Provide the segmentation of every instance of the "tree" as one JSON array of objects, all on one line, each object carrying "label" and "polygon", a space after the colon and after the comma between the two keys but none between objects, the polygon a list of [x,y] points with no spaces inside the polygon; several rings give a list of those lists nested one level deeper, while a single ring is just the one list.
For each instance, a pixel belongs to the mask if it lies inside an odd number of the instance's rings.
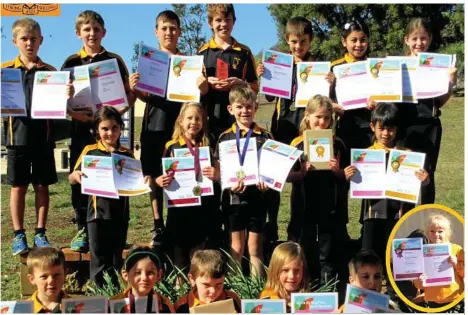
[{"label": "tree", "polygon": [[207,6],[203,4],[195,4],[191,5],[187,4],[172,4],[172,7],[175,13],[179,16],[181,24],[181,36],[178,43],[179,50],[188,55],[195,55],[197,51],[206,41],[206,34],[202,31],[203,25],[207,19]]},{"label": "tree", "polygon": [[2,38],[6,38],[6,37],[3,31],[3,24],[1,27],[0,33],[1,31],[1,36]]},{"label": "tree", "polygon": [[139,52],[139,47],[140,43],[143,43],[143,41],[139,42],[135,42],[133,45],[133,54],[131,59],[132,69],[132,73],[135,73],[137,69],[138,64]]}]

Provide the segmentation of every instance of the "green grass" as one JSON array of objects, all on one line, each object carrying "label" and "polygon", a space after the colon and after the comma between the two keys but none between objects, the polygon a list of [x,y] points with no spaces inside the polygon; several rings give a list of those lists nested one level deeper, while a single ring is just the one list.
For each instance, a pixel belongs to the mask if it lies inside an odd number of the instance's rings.
[{"label": "green grass", "polygon": [[[453,98],[443,109],[442,121],[444,129],[441,150],[436,177],[436,201],[451,208],[464,215],[464,98]],[[1,300],[15,300],[20,298],[19,258],[11,256],[12,227],[9,209],[9,201],[10,187],[5,184],[5,176],[3,176],[1,195],[3,201],[1,211],[2,216],[1,227]],[[67,180],[67,174],[59,174],[59,183],[50,187],[51,198],[48,223],[48,238],[56,246],[68,246],[76,231],[76,226],[71,222],[74,215],[70,199],[70,187]],[[152,225],[152,214],[148,196],[131,197],[131,218],[127,243],[140,242],[149,242]],[[282,194],[281,206],[278,220],[280,239],[286,239],[286,228],[289,221],[289,204],[290,188],[288,184]],[[30,246],[35,225],[34,194],[30,186],[26,200],[25,225]],[[351,200],[349,207],[350,222],[347,227],[351,237],[358,238],[360,233],[359,214],[360,201],[356,200]],[[256,117],[256,121],[269,121],[274,108],[272,104],[261,105]],[[137,134],[141,128],[141,119],[135,119],[135,129]],[[139,133],[134,139],[139,140]]]}]

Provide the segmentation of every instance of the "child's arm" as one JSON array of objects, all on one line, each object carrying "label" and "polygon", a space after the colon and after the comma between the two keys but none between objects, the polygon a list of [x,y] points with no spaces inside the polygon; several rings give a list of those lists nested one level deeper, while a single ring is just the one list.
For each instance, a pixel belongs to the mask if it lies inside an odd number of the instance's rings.
[{"label": "child's arm", "polygon": [[415,172],[416,177],[421,181],[421,185],[424,186],[428,185],[430,183],[430,179],[429,175],[427,171],[423,169],[420,169]]},{"label": "child's arm", "polygon": [[202,75],[197,78],[197,84],[198,88],[200,91],[201,95],[205,95],[207,94],[209,90],[209,86],[207,78],[204,76]]},{"label": "child's arm", "polygon": [[70,184],[74,185],[77,184],[81,184],[81,176],[86,177],[86,176],[83,172],[79,170],[76,170],[70,174],[68,178],[69,178],[69,180]]},{"label": "child's arm", "polygon": [[[263,63],[259,62],[257,66],[256,72],[258,77],[262,77],[264,73],[265,69]],[[266,100],[269,102],[270,102],[274,101],[275,97],[270,95],[265,95]]]},{"label": "child's arm", "polygon": [[357,172],[357,168],[351,164],[344,169],[344,174],[347,181],[351,181],[350,180]]},{"label": "child's arm", "polygon": [[140,80],[140,74],[138,73],[133,73],[129,78],[129,82],[130,90],[134,93],[137,98],[144,102],[146,102],[148,98],[149,95],[150,94],[136,89],[136,87]]},{"label": "child's arm", "polygon": [[424,289],[423,282],[426,278],[427,280],[427,277],[424,273],[420,275],[418,279],[413,280],[413,282],[414,286],[418,289]]}]

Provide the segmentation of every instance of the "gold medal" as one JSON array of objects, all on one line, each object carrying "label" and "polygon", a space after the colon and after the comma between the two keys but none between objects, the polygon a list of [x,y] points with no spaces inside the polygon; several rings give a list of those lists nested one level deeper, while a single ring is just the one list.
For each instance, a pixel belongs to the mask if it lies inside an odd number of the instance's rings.
[{"label": "gold medal", "polygon": [[192,191],[195,196],[201,196],[202,194],[202,187],[199,185],[198,185],[194,187]]},{"label": "gold medal", "polygon": [[246,175],[244,171],[242,170],[240,170],[236,172],[236,178],[239,180],[244,180],[246,177]]}]

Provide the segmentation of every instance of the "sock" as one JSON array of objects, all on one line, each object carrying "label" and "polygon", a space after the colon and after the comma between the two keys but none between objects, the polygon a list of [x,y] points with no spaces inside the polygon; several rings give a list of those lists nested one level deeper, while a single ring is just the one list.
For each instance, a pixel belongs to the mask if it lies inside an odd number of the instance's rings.
[{"label": "sock", "polygon": [[23,229],[19,229],[21,230],[14,230],[14,233],[15,237],[19,235],[20,234],[25,234],[25,230]]},{"label": "sock", "polygon": [[45,234],[46,230],[45,228],[36,228],[35,231],[35,235],[41,234]]}]

